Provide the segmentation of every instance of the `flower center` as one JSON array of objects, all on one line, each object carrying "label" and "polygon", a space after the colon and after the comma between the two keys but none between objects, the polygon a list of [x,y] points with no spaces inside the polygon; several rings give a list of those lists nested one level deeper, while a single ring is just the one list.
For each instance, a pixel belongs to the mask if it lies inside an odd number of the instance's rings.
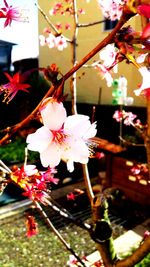
[{"label": "flower center", "polygon": [[53,142],[61,144],[64,143],[65,140],[67,136],[63,131],[63,129],[59,129],[61,130],[55,131],[51,130],[51,131],[53,135]]}]

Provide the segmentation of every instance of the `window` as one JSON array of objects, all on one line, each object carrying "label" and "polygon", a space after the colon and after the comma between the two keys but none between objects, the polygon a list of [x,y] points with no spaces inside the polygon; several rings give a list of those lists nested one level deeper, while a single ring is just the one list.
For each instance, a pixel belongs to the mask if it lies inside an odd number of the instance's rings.
[{"label": "window", "polygon": [[106,19],[104,23],[104,31],[108,31],[113,29],[116,25],[118,21],[119,20],[110,21],[112,20]]}]

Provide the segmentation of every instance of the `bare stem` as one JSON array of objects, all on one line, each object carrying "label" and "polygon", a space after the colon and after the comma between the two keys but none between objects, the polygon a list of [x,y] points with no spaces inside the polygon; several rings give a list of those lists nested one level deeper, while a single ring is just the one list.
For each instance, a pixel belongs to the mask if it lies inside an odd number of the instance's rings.
[{"label": "bare stem", "polygon": [[48,226],[54,233],[58,238],[67,250],[76,258],[78,262],[80,262],[83,267],[87,267],[86,266],[84,263],[75,252],[70,246],[71,245],[67,243],[59,232],[52,223],[46,213],[42,208],[40,204],[36,201],[32,202],[34,203],[36,207],[39,211],[41,215],[42,215],[46,222]]},{"label": "bare stem", "polygon": [[103,48],[108,44],[112,42],[116,34],[127,21],[128,21],[129,17],[123,14],[120,19],[119,21],[113,30],[109,33],[107,37],[102,41],[92,50],[84,57],[82,58],[80,62],[75,65],[75,66],[64,75],[64,80],[66,80],[75,72],[79,69],[89,60],[94,56]]},{"label": "bare stem", "polygon": [[[76,63],[77,57],[77,42],[78,30],[77,26],[78,22],[77,8],[77,4],[76,0],[73,0],[73,30],[73,34],[71,46],[72,58],[72,66],[74,67]],[[76,106],[77,100],[77,94],[76,77],[76,72],[74,72],[71,78],[70,83],[70,89],[72,97],[71,99],[72,101],[72,114],[77,114],[77,104]]]},{"label": "bare stem", "polygon": [[24,126],[30,121],[34,119],[37,112],[38,112],[42,102],[43,102],[44,99],[52,95],[59,86],[57,84],[57,86],[52,85],[48,91],[43,98],[36,107],[25,119],[13,126],[8,128],[8,132],[6,134],[0,141],[0,145],[4,144],[11,138],[14,133],[15,133]]},{"label": "bare stem", "polygon": [[93,199],[94,198],[94,194],[92,188],[90,179],[89,175],[88,168],[87,164],[82,164],[83,175],[86,189],[87,190],[87,194],[90,201],[91,203]]},{"label": "bare stem", "polygon": [[[35,4],[42,15],[47,22],[50,27],[55,33],[58,37],[60,35],[63,36],[57,29],[46,14],[43,10],[39,5],[40,4],[35,3]],[[66,42],[72,42],[67,38],[66,37],[64,38],[68,41]]]},{"label": "bare stem", "polygon": [[[127,22],[130,17],[123,14],[115,27],[112,31],[113,32],[109,33],[107,37],[102,41],[92,50],[78,63],[73,66],[59,81],[59,85],[62,81],[64,82],[70,77],[80,68],[90,59],[103,48],[108,44],[112,42],[116,34],[125,23],[126,22]],[[11,136],[21,128],[27,123],[34,118],[34,117],[40,106],[42,101],[47,97],[51,96],[58,87],[58,83],[56,86],[52,85],[51,87],[45,95],[43,99],[42,100],[32,112],[31,114],[27,116],[24,120],[17,124],[9,128],[9,133],[8,130],[6,134],[0,141],[0,145],[4,144],[5,143],[9,140]]]},{"label": "bare stem", "polygon": [[79,23],[78,22],[77,27],[81,28],[93,26],[98,25],[105,22],[107,20],[102,20],[100,21],[96,21],[89,23],[85,23],[83,24]]}]

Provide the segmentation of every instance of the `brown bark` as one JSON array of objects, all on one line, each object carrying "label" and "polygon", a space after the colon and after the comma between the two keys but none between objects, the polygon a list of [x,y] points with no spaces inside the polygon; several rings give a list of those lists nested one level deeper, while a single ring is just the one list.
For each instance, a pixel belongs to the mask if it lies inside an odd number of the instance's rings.
[{"label": "brown bark", "polygon": [[[108,216],[108,204],[106,200],[103,195],[98,195],[94,197],[92,204],[92,213],[94,225],[95,224],[100,221],[100,222],[104,220],[104,222],[108,223],[108,225],[110,224]],[[103,261],[105,267],[112,267],[113,265],[113,263],[116,259],[116,255],[113,242],[113,238],[110,236],[111,237],[106,236],[106,240],[101,241],[103,242],[99,242],[95,245],[97,245],[97,249],[99,252]],[[104,235],[105,237],[105,232]]]},{"label": "brown bark", "polygon": [[147,237],[143,243],[141,244],[139,248],[134,251],[132,255],[123,260],[118,261],[115,265],[111,266],[114,267],[134,267],[135,265],[136,264],[142,260],[149,252],[150,254],[150,237]]},{"label": "brown bark", "polygon": [[[79,69],[89,60],[97,53],[108,44],[112,42],[116,34],[121,28],[130,18],[133,15],[129,15],[123,14],[116,26],[112,31],[112,32],[108,34],[108,36],[93,49],[77,64],[70,69],[63,77],[63,78],[59,80],[59,84],[66,81],[69,78]],[[17,124],[11,127],[8,127],[8,130],[5,131],[7,132],[6,134],[0,141],[0,145],[7,143],[11,136],[25,125],[31,120],[34,119],[35,115],[38,111],[40,104],[41,106],[41,101],[39,104],[30,115],[25,118],[24,120]],[[42,100],[46,98],[47,97],[51,96],[58,87],[58,85],[52,85],[51,87]]]}]

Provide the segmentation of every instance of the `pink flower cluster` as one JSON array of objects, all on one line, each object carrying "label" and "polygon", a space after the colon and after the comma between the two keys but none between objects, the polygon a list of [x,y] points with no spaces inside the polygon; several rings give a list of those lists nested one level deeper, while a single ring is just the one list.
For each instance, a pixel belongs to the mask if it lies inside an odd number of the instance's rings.
[{"label": "pink flower cluster", "polygon": [[118,110],[114,112],[113,118],[118,122],[119,122],[123,120],[125,125],[129,126],[135,124],[137,126],[141,124],[139,120],[138,120],[135,122],[133,122],[137,116],[138,115],[136,115],[131,112],[127,112],[124,110],[120,111]]},{"label": "pink flower cluster", "polygon": [[48,195],[49,190],[48,185],[52,183],[57,184],[59,180],[56,178],[54,178],[54,174],[56,173],[56,169],[49,168],[44,172],[39,172],[36,167],[35,165],[25,165],[24,167],[18,168],[12,172],[11,177],[12,181],[13,181],[17,184],[25,191],[22,195],[26,196],[32,200],[41,202],[43,204],[47,204],[47,200],[49,197],[49,193]]},{"label": "pink flower cluster", "polygon": [[43,46],[47,45],[50,48],[56,48],[60,51],[61,51],[68,46],[67,43],[67,41],[65,37],[61,35],[57,36],[56,37],[53,33],[49,32],[47,37],[43,36],[45,35],[40,35],[39,37],[40,41],[40,45]]},{"label": "pink flower cluster", "polygon": [[108,88],[109,87],[112,85],[113,79],[111,75],[111,69],[115,74],[117,71],[117,65],[118,61],[119,51],[114,45],[115,44],[109,44],[102,50],[101,50],[99,54],[100,60],[102,60],[102,63],[101,63],[98,61],[94,63],[93,64],[92,66],[99,71],[101,77],[106,80]]},{"label": "pink flower cluster", "polygon": [[17,91],[21,91],[28,92],[27,88],[31,87],[30,84],[25,83],[27,73],[24,73],[22,74],[18,72],[13,75],[13,77],[11,77],[8,73],[4,72],[5,76],[8,78],[9,82],[0,86],[0,95],[3,94],[4,94],[4,98],[3,102],[9,103],[16,95],[19,92]]},{"label": "pink flower cluster", "polygon": [[105,18],[107,18],[113,21],[114,20],[120,19],[123,9],[123,7],[126,2],[126,0],[98,0],[98,2]]},{"label": "pink flower cluster", "polygon": [[4,27],[11,26],[11,24],[13,20],[16,21],[24,22],[28,21],[28,18],[24,16],[22,11],[20,8],[9,6],[6,0],[3,0],[5,7],[0,7],[0,18],[4,18],[5,19],[4,26]]},{"label": "pink flower cluster", "polygon": [[87,164],[90,156],[91,152],[90,148],[88,144],[88,139],[94,137],[97,131],[96,128],[96,123],[91,123],[89,117],[84,115],[79,114],[68,116],[65,108],[62,102],[58,102],[56,98],[51,97],[46,99],[45,99],[40,109],[41,117],[43,124],[37,131],[27,136],[27,146],[29,150],[39,152],[42,165],[46,167],[50,166],[50,168],[57,167],[61,160],[65,161],[70,172],[74,170],[74,162],[79,162],[83,164]]},{"label": "pink flower cluster", "polygon": [[132,174],[136,177],[137,181],[138,181],[144,178],[145,179],[149,182],[147,183],[150,183],[149,176],[148,168],[147,164],[141,163],[143,164],[135,164],[131,169]]},{"label": "pink flower cluster", "polygon": [[[57,2],[51,10],[50,8],[49,14],[52,15],[58,15],[56,14],[65,15],[67,12],[70,16],[71,15],[74,13],[73,4],[73,0],[62,0],[58,2]],[[79,8],[77,12],[79,13],[77,14],[85,14],[84,9],[80,8]]]}]

